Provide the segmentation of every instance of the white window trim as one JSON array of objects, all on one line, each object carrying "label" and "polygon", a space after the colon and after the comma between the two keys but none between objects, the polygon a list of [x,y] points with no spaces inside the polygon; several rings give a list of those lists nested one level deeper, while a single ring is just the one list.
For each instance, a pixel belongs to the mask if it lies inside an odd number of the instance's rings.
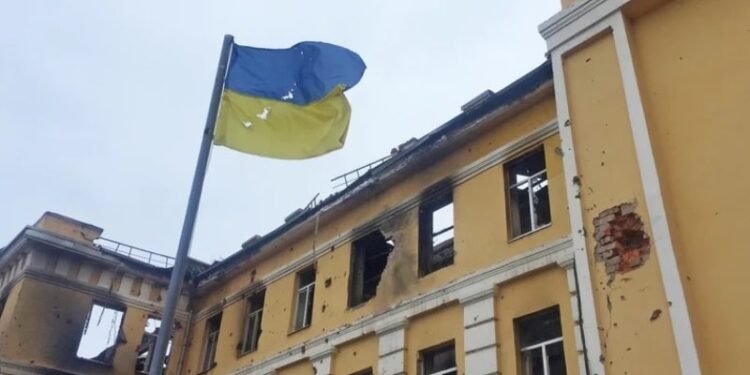
[{"label": "white window trim", "polygon": [[[308,315],[308,307],[313,301],[310,299],[315,283],[314,281],[310,283],[303,286],[298,289],[296,301],[297,301],[297,304],[294,317],[294,322],[295,326],[293,327],[295,331],[305,328],[311,325],[310,317]],[[300,308],[304,308],[303,313],[302,325],[297,327],[297,317]],[[299,295],[305,292],[305,301],[303,305],[298,304],[299,299]]]},{"label": "white window trim", "polygon": [[563,336],[545,341],[532,345],[525,347],[520,349],[520,353],[522,353],[534,350],[541,348],[542,349],[542,353],[543,367],[544,375],[549,375],[550,372],[549,367],[549,362],[546,348],[550,345],[563,341]]},{"label": "white window trim", "polygon": [[[260,325],[261,321],[260,316],[262,312],[262,307],[254,310],[252,310],[253,306],[251,304],[250,310],[247,314],[245,320],[245,325],[243,333],[242,354],[248,353],[257,350],[257,342],[260,331]],[[251,329],[254,333],[252,337],[248,338],[248,334]],[[251,320],[254,326],[250,327],[250,324]]]},{"label": "white window trim", "polygon": [[[546,162],[545,164],[545,168],[513,184],[508,186],[508,195],[515,188],[528,183],[528,189],[529,209],[531,229],[525,232],[516,234],[512,236],[511,240],[519,238],[535,232],[541,229],[548,227],[552,222],[539,225],[536,224],[536,214],[534,211],[535,206],[534,202],[533,181],[536,178],[546,173]],[[549,184],[549,180],[547,177],[547,184]]]}]

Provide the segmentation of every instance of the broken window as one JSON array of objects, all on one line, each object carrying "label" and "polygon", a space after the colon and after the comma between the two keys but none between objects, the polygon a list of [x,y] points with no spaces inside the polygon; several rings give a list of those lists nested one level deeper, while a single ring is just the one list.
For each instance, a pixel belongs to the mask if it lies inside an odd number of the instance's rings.
[{"label": "broken window", "polygon": [[215,356],[217,348],[222,315],[221,313],[220,313],[213,316],[206,321],[206,330],[203,357],[201,368],[202,371],[206,371],[212,368],[216,365],[215,360]]},{"label": "broken window", "polygon": [[454,218],[452,192],[448,191],[430,200],[420,207],[420,216],[419,223],[420,233],[419,256],[419,274],[423,276],[440,269],[453,264],[454,256]]},{"label": "broken window", "polygon": [[[147,374],[151,365],[151,361],[153,356],[153,350],[156,344],[156,340],[158,336],[161,325],[161,320],[156,318],[150,317],[147,320],[141,342],[136,349],[137,354],[135,371],[140,374]],[[172,340],[170,336],[170,341],[168,342],[166,356],[165,354],[162,374],[166,369],[171,351]]]},{"label": "broken window", "polygon": [[92,307],[86,319],[76,354],[80,358],[87,359],[107,364],[111,364],[114,357],[117,345],[123,342],[122,331],[122,324],[124,313],[124,309],[119,308],[94,302]]},{"label": "broken window", "polygon": [[566,370],[563,347],[563,340],[560,321],[559,307],[555,306],[517,319],[515,323],[520,350],[522,375],[566,375]]},{"label": "broken window", "polygon": [[550,223],[550,213],[548,183],[547,174],[545,168],[545,158],[544,151],[542,147],[507,163],[505,168],[508,191],[508,216],[511,239],[536,230]]},{"label": "broken window", "polygon": [[420,375],[457,375],[457,369],[455,357],[455,347],[453,341],[448,344],[444,344],[437,347],[425,350],[420,353],[419,358],[421,363],[420,368]]},{"label": "broken window", "polygon": [[351,307],[359,305],[369,300],[376,295],[377,286],[380,282],[382,274],[386,267],[389,255],[394,247],[394,243],[392,239],[386,239],[380,231],[375,231],[353,242],[352,247],[352,251],[349,288],[349,306]]},{"label": "broken window", "polygon": [[264,304],[265,290],[256,293],[247,299],[248,306],[244,324],[244,329],[240,352],[242,354],[257,350],[259,340],[261,332],[261,323]]},{"label": "broken window", "polygon": [[313,309],[313,304],[315,280],[315,267],[311,267],[299,272],[297,275],[297,291],[293,329],[298,330],[307,327],[311,324]]}]

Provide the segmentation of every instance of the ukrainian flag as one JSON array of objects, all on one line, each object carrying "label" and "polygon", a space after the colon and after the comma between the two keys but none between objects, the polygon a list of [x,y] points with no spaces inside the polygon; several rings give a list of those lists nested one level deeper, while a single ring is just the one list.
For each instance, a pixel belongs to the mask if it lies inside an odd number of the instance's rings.
[{"label": "ukrainian flag", "polygon": [[301,159],[313,157],[341,148],[345,142],[351,113],[351,108],[343,92],[358,83],[366,67],[362,59],[355,53],[345,48],[323,42],[303,42],[286,49],[265,49],[233,45],[213,141],[217,145],[222,145],[242,152],[274,158],[287,159]]}]

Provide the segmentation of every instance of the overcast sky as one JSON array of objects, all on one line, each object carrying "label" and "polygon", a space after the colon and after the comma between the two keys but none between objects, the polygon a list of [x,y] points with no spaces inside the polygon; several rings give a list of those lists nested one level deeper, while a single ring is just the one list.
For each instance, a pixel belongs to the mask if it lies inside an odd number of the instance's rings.
[{"label": "overcast sky", "polygon": [[32,224],[45,210],[54,211],[102,227],[106,237],[173,256],[176,250],[223,34],[232,33],[239,44],[280,49],[308,39],[343,45],[360,54],[369,67],[360,83],[347,93],[353,112],[347,144],[342,150],[312,160],[288,161],[259,158],[219,147],[213,150],[191,254],[207,262],[231,255],[247,238],[273,230],[294,209],[304,206],[319,192],[323,198],[331,192],[330,178],[388,154],[391,148],[413,137],[419,137],[458,114],[462,105],[487,88],[497,91],[544,61],[545,47],[536,27],[559,9],[559,0],[387,1],[175,1],[26,0],[5,2],[0,9],[0,247],[6,245],[25,225]]}]

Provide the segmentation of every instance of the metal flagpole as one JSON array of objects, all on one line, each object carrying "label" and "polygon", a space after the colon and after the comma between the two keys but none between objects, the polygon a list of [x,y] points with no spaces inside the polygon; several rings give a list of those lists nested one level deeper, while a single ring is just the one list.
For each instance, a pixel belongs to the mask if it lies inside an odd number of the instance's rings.
[{"label": "metal flagpole", "polygon": [[233,42],[233,35],[225,35],[206,122],[184,221],[175,261],[172,271],[164,308],[159,332],[153,353],[149,369],[149,375],[162,375],[164,361],[173,326],[175,312],[181,291],[188,260],[188,255],[193,233],[208,162],[213,134],[225,78],[230,53]]}]

